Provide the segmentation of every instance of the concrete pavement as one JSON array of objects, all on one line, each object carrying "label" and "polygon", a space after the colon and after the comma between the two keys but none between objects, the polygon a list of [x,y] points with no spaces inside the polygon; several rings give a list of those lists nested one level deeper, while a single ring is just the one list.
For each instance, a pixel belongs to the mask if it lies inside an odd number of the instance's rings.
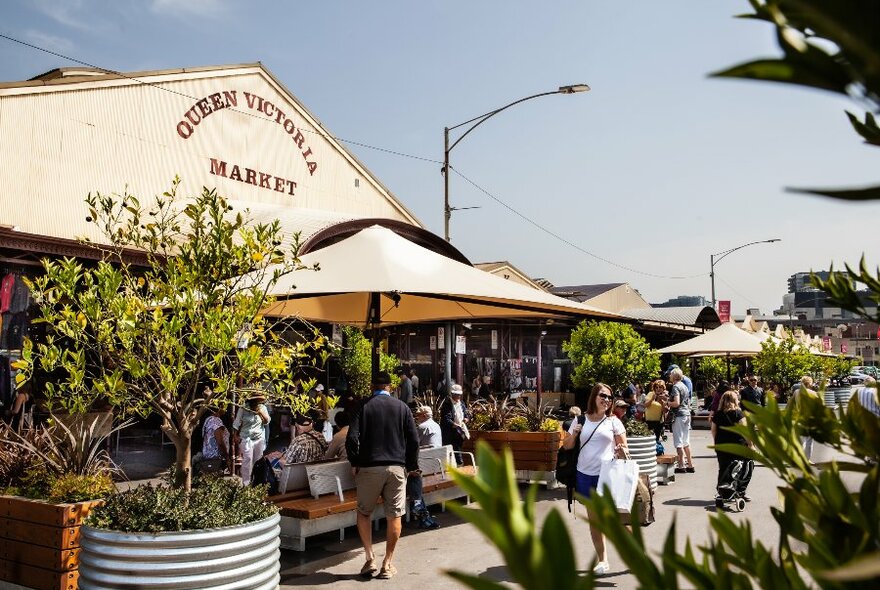
[{"label": "concrete pavement", "polygon": [[[398,573],[392,580],[365,580],[358,575],[364,559],[355,528],[346,529],[346,539],[340,543],[336,532],[309,539],[305,553],[282,550],[281,569],[281,589],[310,588],[332,583],[334,588],[361,588],[364,583],[391,588],[447,589],[458,585],[441,572],[448,569],[456,569],[502,582],[511,581],[500,555],[475,528],[447,512],[437,516],[442,524],[439,530],[425,531],[405,528],[394,558]],[[677,474],[677,481],[669,486],[659,486],[655,491],[656,522],[643,530],[649,550],[655,554],[661,551],[669,527],[674,519],[678,529],[677,548],[683,550],[687,536],[694,547],[705,544],[709,536],[709,518],[715,512],[714,499],[717,468],[709,431],[699,429],[691,434],[696,474]],[[766,468],[757,466],[748,492],[753,500],[743,513],[728,513],[736,521],[747,520],[751,523],[754,537],[772,547],[778,540],[778,529],[769,512],[770,507],[778,504],[776,489],[782,482]],[[577,518],[566,519],[577,548],[578,566],[585,570],[594,556],[586,523],[580,518],[586,515],[584,508],[578,504]],[[603,586],[634,589],[637,584],[611,546],[608,555],[613,571],[600,580]],[[541,488],[535,512],[542,521],[553,507],[565,513],[564,489],[549,491]],[[374,536],[375,550],[379,560],[384,553],[384,526]]]}]

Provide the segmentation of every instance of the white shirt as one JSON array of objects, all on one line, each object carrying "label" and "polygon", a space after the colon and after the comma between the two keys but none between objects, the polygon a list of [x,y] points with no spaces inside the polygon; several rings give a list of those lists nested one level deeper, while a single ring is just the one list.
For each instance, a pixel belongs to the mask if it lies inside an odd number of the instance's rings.
[{"label": "white shirt", "polygon": [[[625,433],[624,425],[617,417],[612,415],[603,421],[592,422],[587,416],[579,437],[576,443],[579,449],[590,438],[579,454],[576,468],[579,472],[593,476],[599,476],[602,462],[614,459],[615,435],[621,435]],[[574,420],[569,429],[569,433],[573,434],[579,422]]]}]

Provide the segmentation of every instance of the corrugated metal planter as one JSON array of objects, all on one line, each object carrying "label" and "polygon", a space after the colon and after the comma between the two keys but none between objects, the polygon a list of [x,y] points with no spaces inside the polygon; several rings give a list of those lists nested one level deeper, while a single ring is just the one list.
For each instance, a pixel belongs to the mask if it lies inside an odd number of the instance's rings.
[{"label": "corrugated metal planter", "polygon": [[651,489],[656,488],[657,484],[657,464],[656,439],[654,435],[648,436],[633,436],[627,437],[628,450],[633,460],[638,463],[640,474],[647,474],[650,481]]},{"label": "corrugated metal planter", "polygon": [[214,590],[267,590],[277,588],[280,580],[279,544],[280,514],[251,524],[214,529],[149,534],[116,532],[82,526],[79,584],[80,590],[111,590],[154,589],[182,590],[200,588],[210,588]]}]

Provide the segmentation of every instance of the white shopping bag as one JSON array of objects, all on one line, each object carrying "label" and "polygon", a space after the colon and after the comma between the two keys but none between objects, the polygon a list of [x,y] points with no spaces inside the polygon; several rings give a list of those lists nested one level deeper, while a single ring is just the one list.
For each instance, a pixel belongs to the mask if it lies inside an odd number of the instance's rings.
[{"label": "white shopping bag", "polygon": [[631,460],[611,459],[613,460],[603,462],[601,466],[597,490],[598,494],[604,494],[606,485],[610,490],[611,496],[619,513],[629,513],[632,507],[639,481],[639,467],[637,461]]}]

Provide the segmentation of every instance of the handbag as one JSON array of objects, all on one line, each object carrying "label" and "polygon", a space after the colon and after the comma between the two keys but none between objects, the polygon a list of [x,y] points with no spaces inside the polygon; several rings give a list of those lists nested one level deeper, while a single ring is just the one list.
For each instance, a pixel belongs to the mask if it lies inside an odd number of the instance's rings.
[{"label": "handbag", "polygon": [[630,526],[635,519],[641,526],[647,526],[655,521],[655,512],[653,500],[654,493],[651,488],[649,474],[640,474],[636,493],[631,513],[621,513],[620,516],[622,524]]},{"label": "handbag", "polygon": [[615,506],[620,513],[627,513],[631,511],[639,480],[639,467],[637,462],[629,458],[627,453],[625,460],[615,458],[602,463],[597,488],[598,494],[605,495],[607,487]]}]

